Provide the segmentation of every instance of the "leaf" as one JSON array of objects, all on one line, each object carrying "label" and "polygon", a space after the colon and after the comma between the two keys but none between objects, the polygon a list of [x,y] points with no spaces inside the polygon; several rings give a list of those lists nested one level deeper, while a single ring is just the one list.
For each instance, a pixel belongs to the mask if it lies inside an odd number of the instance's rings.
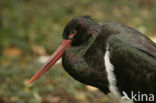
[{"label": "leaf", "polygon": [[86,86],[86,88],[90,91],[94,92],[98,90],[97,88],[90,86]]},{"label": "leaf", "polygon": [[156,44],[156,35],[155,37],[151,37],[151,38]]},{"label": "leaf", "polygon": [[46,53],[46,51],[44,47],[37,45],[33,45],[32,48],[33,53],[37,55],[45,55]]},{"label": "leaf", "polygon": [[14,47],[11,47],[4,49],[2,52],[3,55],[11,57],[18,57],[22,55],[22,50],[18,48]]}]

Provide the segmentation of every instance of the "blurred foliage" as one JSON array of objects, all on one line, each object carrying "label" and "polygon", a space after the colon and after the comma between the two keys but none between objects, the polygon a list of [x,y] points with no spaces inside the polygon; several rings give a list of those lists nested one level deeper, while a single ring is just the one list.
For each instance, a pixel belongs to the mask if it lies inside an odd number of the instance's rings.
[{"label": "blurred foliage", "polygon": [[82,15],[90,15],[100,24],[107,22],[116,22],[124,24],[132,27],[153,38],[153,40],[156,40],[156,1],[154,0],[71,0],[18,0],[0,0],[0,65],[0,103],[74,103],[72,102],[79,103],[109,103],[109,102],[102,93],[96,90],[94,91],[72,79],[72,78],[63,71],[61,65],[57,65],[53,68],[59,68],[54,71],[48,73],[37,81],[33,86],[29,87],[25,85],[25,81],[33,75],[41,65],[41,63],[35,62],[39,56],[51,54],[55,49],[59,43],[61,39],[63,29],[67,22],[73,18]]}]

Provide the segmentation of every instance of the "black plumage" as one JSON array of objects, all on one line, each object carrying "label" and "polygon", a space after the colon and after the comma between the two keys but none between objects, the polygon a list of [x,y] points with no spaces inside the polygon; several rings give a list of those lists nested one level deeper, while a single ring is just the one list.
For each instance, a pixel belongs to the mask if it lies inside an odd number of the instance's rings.
[{"label": "black plumage", "polygon": [[[124,90],[130,97],[131,90],[137,93],[139,91],[143,93],[156,93],[156,81],[155,83],[156,77],[156,44],[147,37],[141,33],[134,29],[121,24],[113,23],[106,23],[101,26],[96,23],[88,17],[82,17],[73,20],[77,20],[76,23],[72,21],[66,26],[63,35],[68,34],[67,29],[71,30],[76,29],[78,33],[79,38],[86,38],[82,41],[76,38],[75,37],[75,42],[79,42],[83,44],[77,45],[72,45],[72,47],[67,49],[64,53],[63,58],[63,66],[68,73],[74,78],[79,81],[83,83],[91,85],[96,87],[103,91],[106,94],[110,92],[109,88],[109,84],[106,69],[104,63],[104,57],[106,50],[106,45],[109,44],[110,56],[111,62],[114,67],[114,73],[116,77],[117,82],[117,86],[121,94]],[[91,26],[84,26],[80,22],[84,20],[86,22],[85,25],[90,25]]]},{"label": "black plumage", "polygon": [[[62,63],[64,68],[72,77],[81,82],[85,84],[93,86],[99,88],[103,93],[107,94],[114,91],[116,89],[118,90],[115,93],[122,95],[123,92],[126,92],[129,97],[132,91],[135,93],[139,92],[149,94],[149,93],[156,94],[156,81],[155,83],[156,77],[156,44],[146,36],[134,29],[124,25],[116,23],[105,23],[102,25],[97,24],[95,21],[88,16],[82,16],[78,18],[75,18],[68,23],[65,27],[63,34],[63,40],[55,52],[50,58],[45,65],[41,68],[39,72],[35,74],[32,78],[28,83],[30,84],[38,78],[50,68],[54,65],[57,60],[62,56]],[[115,88],[113,91],[112,86],[117,88]]]}]

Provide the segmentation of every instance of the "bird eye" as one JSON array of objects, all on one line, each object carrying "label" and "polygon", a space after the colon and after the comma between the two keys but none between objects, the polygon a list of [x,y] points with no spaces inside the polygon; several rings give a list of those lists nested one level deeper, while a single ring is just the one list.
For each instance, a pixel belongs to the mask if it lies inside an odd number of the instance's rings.
[{"label": "bird eye", "polygon": [[73,38],[76,34],[76,30],[74,29],[73,31],[72,29],[69,35],[69,39],[73,39]]},{"label": "bird eye", "polygon": [[75,29],[71,31],[71,34],[76,34],[76,30]]}]

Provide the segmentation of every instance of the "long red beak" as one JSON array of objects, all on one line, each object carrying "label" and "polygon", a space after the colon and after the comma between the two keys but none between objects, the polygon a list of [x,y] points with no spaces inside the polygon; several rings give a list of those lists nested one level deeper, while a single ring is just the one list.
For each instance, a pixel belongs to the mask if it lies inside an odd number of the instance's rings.
[{"label": "long red beak", "polygon": [[64,38],[56,50],[48,60],[41,68],[28,82],[27,84],[29,85],[30,84],[36,80],[48,70],[62,57],[63,53],[70,44],[71,44],[72,40],[66,40]]}]

